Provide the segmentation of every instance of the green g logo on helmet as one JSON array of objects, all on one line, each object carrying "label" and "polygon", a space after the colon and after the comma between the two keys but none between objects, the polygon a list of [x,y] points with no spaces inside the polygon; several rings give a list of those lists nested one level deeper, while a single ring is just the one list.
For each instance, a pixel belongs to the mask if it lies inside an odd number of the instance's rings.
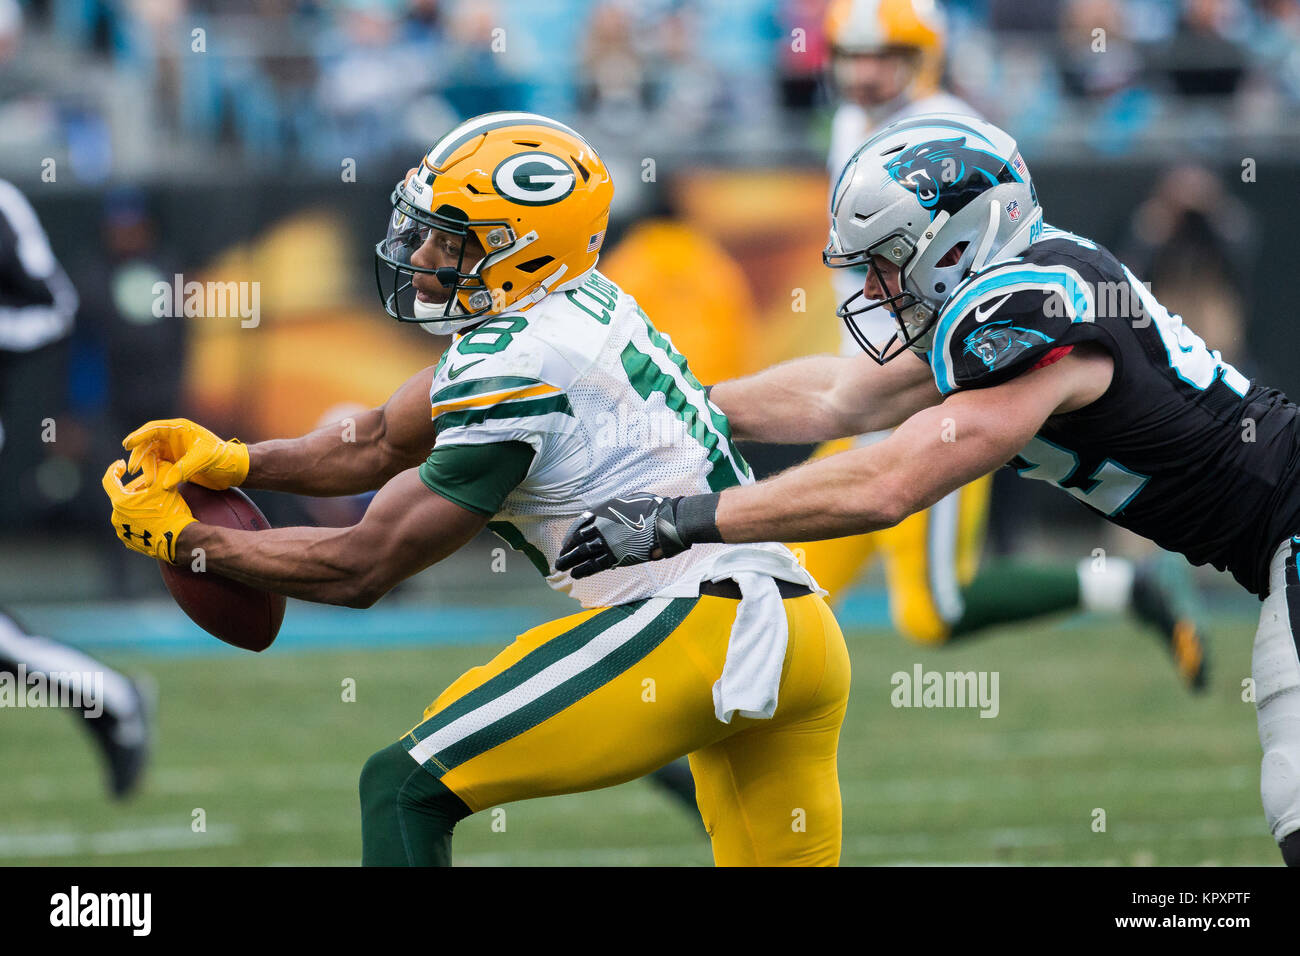
[{"label": "green g logo on helmet", "polygon": [[510,201],[522,205],[537,206],[553,204],[563,199],[571,193],[576,185],[577,177],[568,164],[553,154],[537,151],[529,151],[512,156],[502,161],[492,173],[493,186],[501,196]]}]

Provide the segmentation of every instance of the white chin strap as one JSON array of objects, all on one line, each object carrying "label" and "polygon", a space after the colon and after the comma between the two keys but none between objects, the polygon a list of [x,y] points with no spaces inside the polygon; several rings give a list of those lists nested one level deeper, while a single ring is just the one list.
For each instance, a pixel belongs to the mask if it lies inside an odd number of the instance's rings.
[{"label": "white chin strap", "polygon": [[[447,302],[422,302],[417,298],[411,305],[411,313],[418,319],[437,319],[442,316],[443,311],[447,306]],[[460,305],[459,299],[451,308],[451,316],[446,317],[454,316]]]},{"label": "white chin strap", "polygon": [[450,335],[463,326],[478,319],[465,317],[465,311],[457,298],[453,303],[451,314],[444,316],[445,303],[424,303],[417,298],[412,304],[412,311],[414,318],[423,320],[419,326],[432,335]]},{"label": "white chin strap", "polygon": [[453,301],[450,315],[444,315],[445,303],[425,303],[416,298],[412,304],[412,311],[414,318],[422,320],[419,326],[432,335],[449,335],[466,325],[480,320],[484,317],[467,317],[458,297]]},{"label": "white chin strap", "polygon": [[417,298],[412,302],[412,312],[415,318],[424,320],[444,317],[452,321],[459,314],[463,314],[464,311],[458,299],[452,304],[451,312],[444,316],[447,303],[427,303]]}]

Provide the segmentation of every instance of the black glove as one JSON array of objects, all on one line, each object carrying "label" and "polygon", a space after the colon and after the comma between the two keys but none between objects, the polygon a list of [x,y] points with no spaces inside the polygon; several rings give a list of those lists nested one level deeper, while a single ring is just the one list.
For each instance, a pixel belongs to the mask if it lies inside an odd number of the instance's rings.
[{"label": "black glove", "polygon": [[614,567],[624,567],[675,556],[696,543],[717,542],[721,540],[713,519],[719,495],[667,498],[643,492],[609,500],[582,514],[567,533],[555,564],[556,571],[569,571],[574,579],[580,579]]}]

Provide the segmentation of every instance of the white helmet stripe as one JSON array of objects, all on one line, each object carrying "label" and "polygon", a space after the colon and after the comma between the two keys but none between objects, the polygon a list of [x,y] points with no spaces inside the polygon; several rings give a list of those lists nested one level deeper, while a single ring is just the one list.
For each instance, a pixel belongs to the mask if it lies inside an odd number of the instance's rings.
[{"label": "white helmet stripe", "polygon": [[538,114],[526,112],[500,111],[481,115],[463,123],[443,136],[428,153],[426,164],[439,169],[455,151],[475,137],[491,130],[513,125],[528,126],[539,126],[564,132],[586,142],[583,138],[567,125]]}]

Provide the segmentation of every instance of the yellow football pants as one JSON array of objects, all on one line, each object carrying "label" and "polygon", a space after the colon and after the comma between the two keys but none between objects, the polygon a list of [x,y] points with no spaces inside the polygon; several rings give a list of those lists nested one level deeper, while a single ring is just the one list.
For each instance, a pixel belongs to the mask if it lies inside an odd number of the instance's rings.
[{"label": "yellow football pants", "polygon": [[[982,547],[992,479],[985,476],[957,490],[931,508],[908,517],[893,528],[869,534],[791,545],[818,583],[829,592],[830,601],[839,600],[875,556],[881,557],[886,578],[891,616],[895,629],[911,640],[928,645],[946,642],[952,625],[962,614],[961,589],[975,577]],[[815,457],[822,457],[852,448],[852,438],[823,445]]]},{"label": "yellow football pants", "polygon": [[842,634],[827,604],[815,594],[784,600],[790,634],[775,714],[768,721],[736,717],[727,725],[715,717],[712,687],[721,674],[738,601],[719,597],[658,598],[578,613],[526,631],[488,663],[465,672],[426,709],[423,721],[401,739],[407,751],[475,811],[518,800],[595,789],[635,779],[687,753],[717,865],[835,865],[841,848],[841,802],[835,753],[849,693],[849,660]]}]

